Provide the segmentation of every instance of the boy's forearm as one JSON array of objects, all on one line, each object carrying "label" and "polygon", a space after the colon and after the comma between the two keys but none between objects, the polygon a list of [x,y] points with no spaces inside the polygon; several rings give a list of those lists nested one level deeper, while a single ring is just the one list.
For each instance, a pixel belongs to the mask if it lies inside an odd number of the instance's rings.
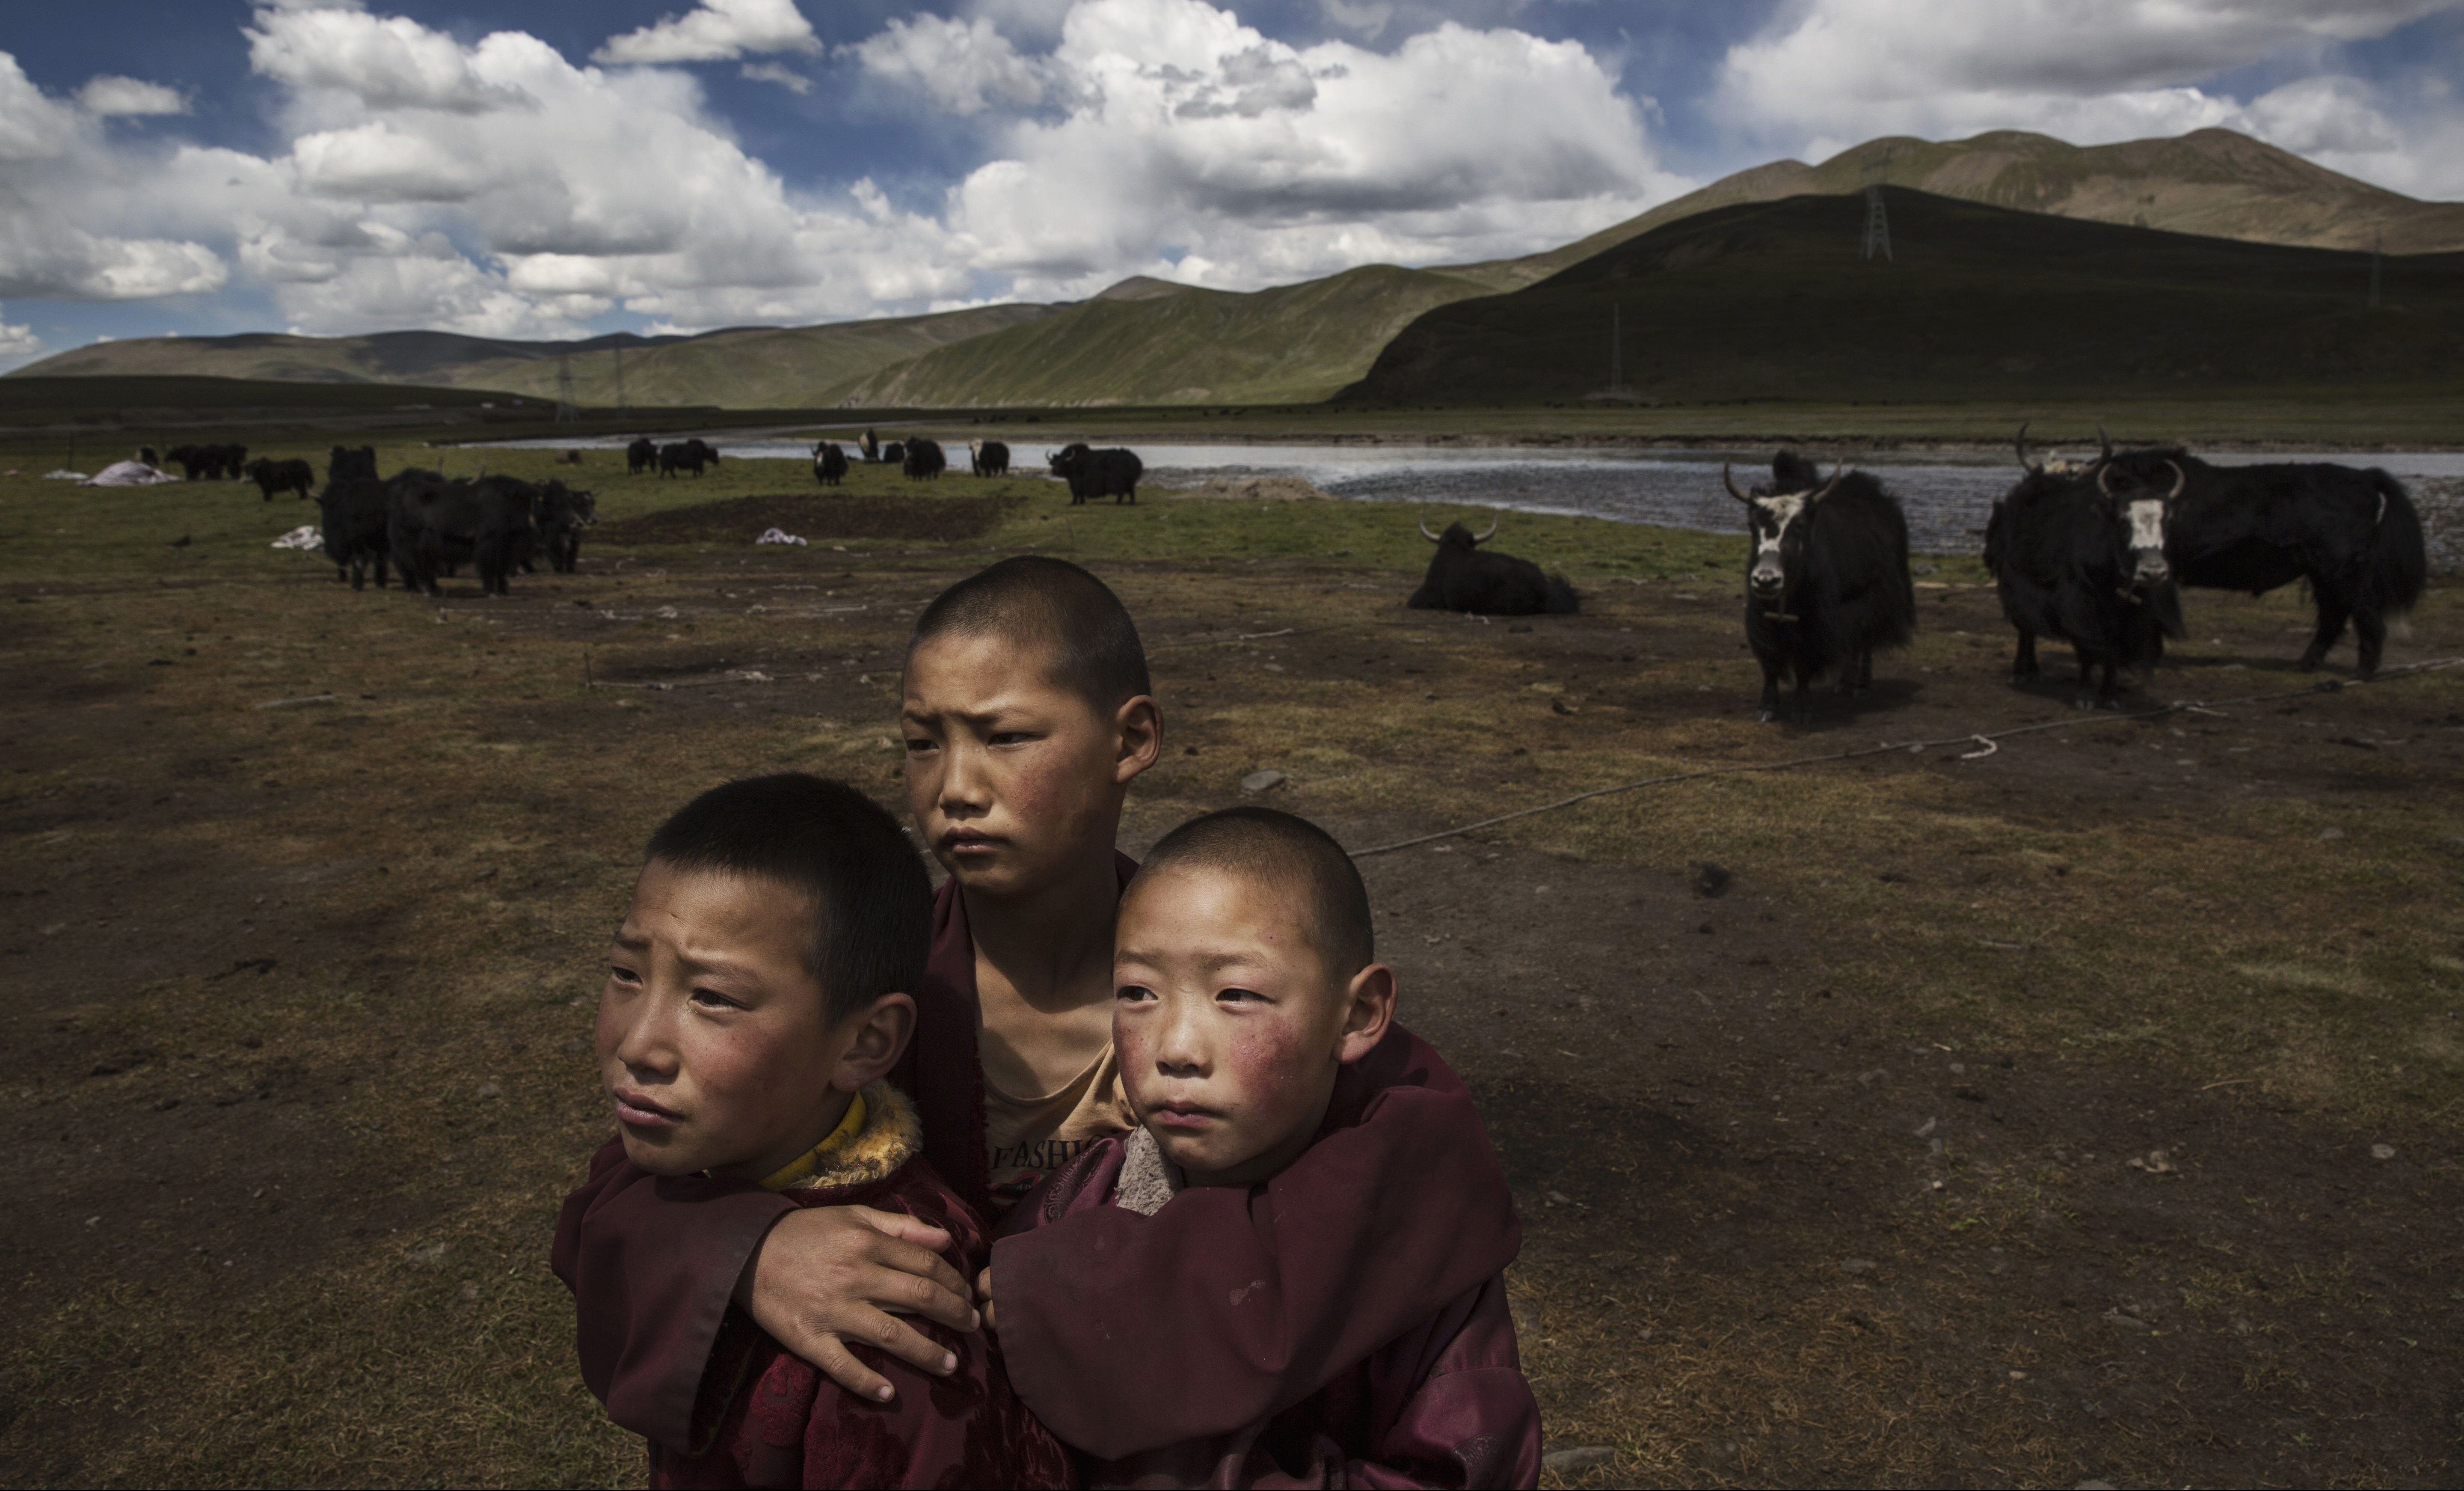
[{"label": "boy's forearm", "polygon": [[574,1289],[577,1306],[576,1346],[585,1385],[603,1401],[612,1421],[658,1442],[681,1448],[690,1440],[695,1397],[733,1291],[768,1229],[795,1205],[751,1183],[694,1177],[656,1178],[626,1163],[605,1164],[603,1149],[588,1182],[568,1198],[560,1220],[554,1258],[558,1274]]}]

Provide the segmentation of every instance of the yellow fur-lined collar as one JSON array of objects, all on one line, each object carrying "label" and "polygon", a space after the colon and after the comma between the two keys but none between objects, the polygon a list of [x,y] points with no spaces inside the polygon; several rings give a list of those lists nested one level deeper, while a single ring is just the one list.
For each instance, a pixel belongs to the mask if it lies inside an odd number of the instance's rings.
[{"label": "yellow fur-lined collar", "polygon": [[867,1086],[860,1095],[867,1108],[864,1128],[823,1158],[813,1174],[788,1185],[784,1190],[831,1189],[867,1184],[885,1179],[921,1150],[921,1122],[911,1101],[886,1080]]}]

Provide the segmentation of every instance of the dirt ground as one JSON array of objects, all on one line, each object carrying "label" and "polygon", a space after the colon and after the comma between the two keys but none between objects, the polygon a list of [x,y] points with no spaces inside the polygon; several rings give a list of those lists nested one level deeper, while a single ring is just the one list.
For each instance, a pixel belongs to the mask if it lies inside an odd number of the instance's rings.
[{"label": "dirt ground", "polygon": [[[0,1443],[21,1483],[446,1483],[639,1480],[638,1452],[581,1390],[571,1370],[569,1301],[544,1269],[546,1229],[605,1127],[585,1044],[600,941],[621,905],[640,839],[684,795],[727,775],[795,767],[847,776],[897,804],[897,651],[913,613],[940,586],[1000,553],[1111,524],[1091,559],[1141,620],[1167,716],[1167,763],[1139,784],[1125,836],[1133,850],[1197,811],[1242,800],[1241,778],[1286,772],[1266,797],[1370,848],[1574,793],[1673,771],[1962,739],[1779,772],[1686,781],[1363,860],[1405,1018],[1446,1052],[1478,1093],[1515,1186],[1528,1237],[1511,1283],[1558,1483],[2453,1483],[2464,1474],[2464,667],[2299,693],[2343,678],[2349,647],[2320,677],[2290,669],[2305,631],[2299,598],[2198,595],[2192,637],[2134,702],[2209,701],[2151,720],[2077,714],[2063,686],[2014,692],[2007,633],[1971,563],[1941,561],[1923,576],[1924,631],[1869,699],[1760,726],[1736,616],[1734,540],[1657,550],[1617,572],[1575,567],[1586,612],[1483,624],[1401,608],[1417,575],[1366,544],[1356,503],[1190,504],[1077,511],[1033,491],[988,535],[952,545],[797,512],[811,543],[775,551],[709,537],[682,516],[627,545],[585,542],[583,573],[519,578],[507,600],[350,592],[312,559],[265,549],[253,498],[215,497],[215,536],[140,547],[126,534],[205,526],[115,497],[114,544],[86,543],[61,519],[71,499],[20,482],[0,493],[0,1089],[16,1098],[0,1229]],[[2464,656],[2464,604],[2443,580],[2388,649],[2397,666]],[[1187,536],[1190,506],[1210,523],[1304,524],[1302,542]],[[1966,737],[2048,722],[1989,752]]]}]

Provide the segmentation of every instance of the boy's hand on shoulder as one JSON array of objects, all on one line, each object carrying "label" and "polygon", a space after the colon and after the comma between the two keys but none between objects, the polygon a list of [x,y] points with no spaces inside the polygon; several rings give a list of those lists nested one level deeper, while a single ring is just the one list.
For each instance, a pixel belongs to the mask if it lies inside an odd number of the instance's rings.
[{"label": "boy's hand on shoulder", "polygon": [[845,1344],[857,1343],[879,1348],[935,1376],[955,1370],[956,1356],[895,1316],[917,1313],[957,1330],[976,1329],[979,1320],[967,1296],[967,1281],[938,1252],[951,1242],[945,1231],[911,1216],[857,1206],[802,1209],[780,1218],[758,1248],[735,1292],[737,1302],[779,1343],[821,1370],[846,1391],[881,1402],[895,1396],[891,1383],[858,1361]]}]

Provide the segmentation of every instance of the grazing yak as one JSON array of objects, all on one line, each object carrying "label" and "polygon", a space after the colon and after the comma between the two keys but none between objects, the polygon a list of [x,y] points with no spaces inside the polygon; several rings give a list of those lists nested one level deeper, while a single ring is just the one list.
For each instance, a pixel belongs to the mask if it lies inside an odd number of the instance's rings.
[{"label": "grazing yak", "polygon": [[660,447],[658,454],[659,470],[662,478],[670,477],[679,470],[688,470],[696,478],[702,477],[705,464],[714,465],[719,463],[720,456],[716,449],[697,437]]},{"label": "grazing yak", "polygon": [[377,455],[372,445],[352,449],[338,445],[331,448],[326,478],[327,485],[339,480],[357,478],[374,478],[378,477]]},{"label": "grazing yak", "polygon": [[1419,524],[1420,534],[1438,545],[1420,587],[1407,599],[1407,607],[1494,615],[1572,614],[1579,611],[1579,597],[1564,577],[1546,575],[1534,562],[1500,552],[1484,552],[1478,547],[1495,535],[1500,522],[1494,516],[1489,529],[1476,536],[1462,523],[1452,523],[1442,534],[1430,531],[1423,518]]},{"label": "grazing yak", "polygon": [[175,447],[164,454],[167,461],[182,467],[187,479],[238,479],[247,457],[247,447],[243,445],[200,445],[188,444]]},{"label": "grazing yak", "polygon": [[322,542],[324,554],[338,566],[337,581],[347,581],[355,591],[362,590],[371,567],[379,589],[385,589],[390,547],[389,525],[391,484],[368,476],[330,480],[317,500],[322,512]]},{"label": "grazing yak", "polygon": [[879,446],[878,459],[880,463],[903,467],[906,455],[906,446],[901,442],[893,440]]},{"label": "grazing yak", "polygon": [[2169,446],[2127,451],[2109,457],[2120,486],[2143,488],[2166,482],[2168,466],[2182,480],[2166,531],[2166,554],[2177,586],[2263,593],[2297,580],[2307,581],[2316,606],[2316,626],[2299,665],[2305,671],[2318,668],[2349,624],[2356,634],[2359,675],[2370,679],[2380,666],[2388,617],[2402,615],[2419,600],[2426,583],[2427,558],[2422,522],[2406,488],[2385,471],[2316,462],[2214,466]]},{"label": "grazing yak", "polygon": [[929,438],[917,437],[909,441],[903,454],[902,467],[904,475],[911,479],[924,480],[936,479],[947,467],[946,455],[938,442]]},{"label": "grazing yak", "polygon": [[1073,505],[1085,503],[1089,498],[1112,497],[1117,504],[1125,500],[1134,504],[1137,485],[1143,475],[1143,463],[1133,452],[1118,448],[1093,450],[1084,443],[1071,443],[1056,453],[1046,453],[1050,471],[1067,481]]},{"label": "grazing yak", "polygon": [[994,440],[972,442],[969,447],[972,472],[975,477],[982,478],[1007,475],[1010,463],[1010,451],[1004,442]]},{"label": "grazing yak", "polygon": [[2079,707],[2118,707],[2118,670],[2149,671],[2161,659],[2165,636],[2183,634],[2176,578],[2166,553],[2169,514],[2185,484],[2179,466],[2169,468],[2170,489],[2145,483],[2101,458],[2081,474],[2034,466],[1991,510],[1984,553],[2006,615],[2018,634],[2012,681],[2020,685],[2040,676],[2035,644],[2039,634],[2070,642],[2078,655],[2079,676],[2074,702]]},{"label": "grazing yak", "polygon": [[1849,697],[1872,685],[1874,652],[1906,644],[1917,622],[1904,516],[1897,501],[1872,476],[1837,469],[1826,483],[1812,463],[1785,450],[1775,456],[1771,485],[1741,491],[1724,462],[1723,478],[1729,495],[1747,507],[1751,544],[1744,615],[1748,643],[1761,666],[1765,680],[1756,719],[1767,722],[1780,718],[1779,683],[1783,674],[1793,674],[1792,719],[1811,723],[1810,683],[1818,675],[1834,671],[1838,694]]},{"label": "grazing yak", "polygon": [[[553,571],[569,574],[577,571],[582,529],[595,523],[595,494],[586,490],[570,490],[560,480],[550,479],[539,488],[534,513],[539,546],[544,548]],[[532,567],[525,557],[522,567],[527,573]]]},{"label": "grazing yak", "polygon": [[646,436],[638,437],[627,446],[627,473],[631,476],[638,476],[656,469],[659,461],[659,447],[654,441]]},{"label": "grazing yak", "polygon": [[389,482],[388,553],[406,586],[433,597],[441,594],[437,576],[465,561],[474,563],[484,594],[506,595],[510,571],[528,556],[537,534],[535,522],[539,491],[530,483],[507,477],[485,477],[473,480],[447,480],[431,471],[408,471]]},{"label": "grazing yak", "polygon": [[816,445],[813,454],[812,469],[817,483],[825,487],[838,486],[848,471],[849,463],[846,453],[837,443],[825,441]]},{"label": "grazing yak", "polygon": [[300,500],[308,500],[315,481],[315,472],[307,460],[296,458],[277,460],[268,457],[261,457],[247,466],[246,473],[259,487],[264,500],[270,501],[277,491],[295,490]]}]

